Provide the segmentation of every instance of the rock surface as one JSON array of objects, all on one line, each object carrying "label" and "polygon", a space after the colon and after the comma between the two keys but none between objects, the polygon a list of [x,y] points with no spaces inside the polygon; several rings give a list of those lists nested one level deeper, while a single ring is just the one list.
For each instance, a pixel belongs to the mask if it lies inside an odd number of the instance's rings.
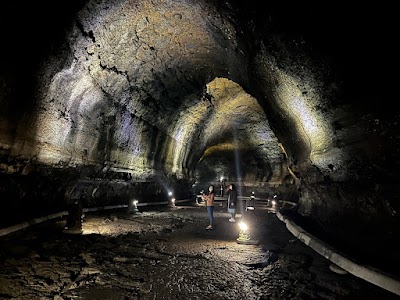
[{"label": "rock surface", "polygon": [[370,223],[388,233],[399,224],[400,201],[397,190],[400,149],[400,115],[392,103],[397,96],[392,67],[397,58],[395,47],[387,46],[395,32],[396,8],[381,4],[349,7],[338,3],[328,6],[297,2],[289,5],[285,2],[190,0],[175,1],[121,0],[61,0],[56,2],[6,1],[0,13],[0,32],[5,44],[1,49],[0,98],[0,226],[8,226],[23,220],[66,209],[69,203],[83,198],[88,207],[125,204],[133,200],[167,201],[170,189],[177,199],[187,199],[210,183],[236,182],[246,197],[253,189],[260,198],[279,193],[282,198],[298,202],[300,213],[320,224],[333,234],[346,235],[348,240],[359,236]]},{"label": "rock surface", "polygon": [[23,231],[1,238],[0,267],[0,299],[126,299],[320,299],[399,299],[391,293],[348,274],[343,275],[330,271],[330,262],[292,236],[274,214],[264,209],[256,209],[252,215],[242,216],[248,222],[252,231],[251,239],[259,243],[255,245],[237,244],[239,230],[236,223],[229,223],[225,206],[215,206],[215,230],[205,230],[208,220],[205,207],[180,206],[176,209],[154,210],[149,209],[136,214],[129,214],[121,210],[86,213],[82,236],[62,233],[64,220],[40,224]]}]

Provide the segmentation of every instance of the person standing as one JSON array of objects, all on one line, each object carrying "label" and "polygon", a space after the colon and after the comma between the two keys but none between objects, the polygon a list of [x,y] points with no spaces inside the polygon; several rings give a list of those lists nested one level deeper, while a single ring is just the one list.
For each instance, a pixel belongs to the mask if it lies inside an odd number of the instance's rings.
[{"label": "person standing", "polygon": [[235,184],[230,184],[227,191],[228,200],[227,201],[227,210],[229,214],[230,212],[231,217],[229,220],[229,222],[236,222],[235,218],[236,214],[237,201],[238,199],[237,190]]},{"label": "person standing", "polygon": [[214,208],[214,201],[215,195],[214,186],[212,185],[210,185],[208,189],[208,193],[206,195],[202,195],[202,198],[205,202],[206,200],[206,205],[210,224],[205,228],[208,230],[212,230],[214,225],[214,218],[213,214]]}]

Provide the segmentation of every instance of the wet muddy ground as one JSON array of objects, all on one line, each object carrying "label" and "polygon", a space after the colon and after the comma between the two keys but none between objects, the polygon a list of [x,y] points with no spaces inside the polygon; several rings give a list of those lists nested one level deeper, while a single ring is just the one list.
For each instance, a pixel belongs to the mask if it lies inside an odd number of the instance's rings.
[{"label": "wet muddy ground", "polygon": [[330,271],[330,262],[295,238],[275,215],[264,209],[256,209],[242,217],[250,226],[250,239],[247,244],[238,243],[239,232],[238,223],[230,223],[224,207],[216,207],[215,213],[216,223],[214,230],[206,230],[209,221],[205,207],[183,206],[176,209],[149,210],[130,215],[124,209],[86,213],[83,225],[83,234],[79,235],[64,233],[65,220],[52,220],[0,238],[0,299],[43,299],[64,300],[86,299],[90,300],[105,299],[209,299],[319,299],[400,299],[396,295],[350,274],[340,274]]}]

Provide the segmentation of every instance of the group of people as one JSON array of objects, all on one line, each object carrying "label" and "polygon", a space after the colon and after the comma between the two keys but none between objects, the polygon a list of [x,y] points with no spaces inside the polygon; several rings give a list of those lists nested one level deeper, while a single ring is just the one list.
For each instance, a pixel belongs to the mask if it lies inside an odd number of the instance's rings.
[{"label": "group of people", "polygon": [[[230,184],[226,192],[227,197],[227,210],[231,217],[228,222],[235,222],[236,210],[238,201],[238,196],[235,184]],[[210,185],[207,193],[202,195],[202,200],[206,202],[206,205],[209,218],[209,225],[205,228],[208,230],[212,230],[214,227],[214,214],[213,216],[214,208],[215,191],[213,185]]]}]

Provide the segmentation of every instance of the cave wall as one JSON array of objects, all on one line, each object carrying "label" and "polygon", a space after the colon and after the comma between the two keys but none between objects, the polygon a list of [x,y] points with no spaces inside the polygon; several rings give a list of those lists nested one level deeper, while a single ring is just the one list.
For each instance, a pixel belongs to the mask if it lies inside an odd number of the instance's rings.
[{"label": "cave wall", "polygon": [[[310,4],[299,3],[291,5],[271,3],[264,9],[255,1],[152,1],[104,0],[30,4],[7,3],[2,13],[1,25],[8,47],[2,48],[1,59],[3,66],[0,75],[0,165],[1,179],[0,198],[7,208],[2,213],[18,220],[18,212],[27,217],[33,202],[44,211],[63,209],[70,198],[84,196],[89,206],[123,203],[134,197],[154,201],[163,200],[171,187],[183,198],[192,196],[191,185],[200,177],[205,182],[217,181],[220,175],[251,189],[279,191],[283,197],[296,191],[300,212],[328,223],[344,221],[350,212],[364,220],[379,219],[392,220],[398,218],[399,200],[394,191],[398,176],[394,170],[398,164],[399,114],[389,105],[392,98],[381,66],[389,65],[376,37],[368,44],[368,33],[386,25],[381,23],[372,27],[370,17],[375,8],[363,6],[363,13],[338,5],[327,10]],[[11,24],[16,21],[25,29],[23,39]],[[240,172],[236,167],[235,150],[240,152]],[[379,64],[372,57],[377,57],[384,62]],[[75,197],[69,192],[77,187]]]},{"label": "cave wall", "polygon": [[[59,192],[47,201],[57,210],[72,197],[68,191],[76,185],[80,196],[85,195],[87,204],[96,205],[111,203],[126,203],[130,198],[140,195],[148,201],[160,201],[172,187],[177,198],[191,198],[192,167],[202,154],[192,147],[201,134],[201,124],[210,112],[209,103],[203,99],[207,83],[218,75],[226,76],[239,81],[246,81],[246,67],[239,67],[244,56],[238,51],[233,26],[222,17],[211,2],[195,1],[170,2],[116,1],[81,1],[68,8],[68,19],[57,7],[49,6],[51,17],[48,24],[43,20],[36,26],[36,18],[46,18],[42,5],[27,7],[31,12],[15,4],[7,4],[8,16],[4,14],[3,24],[16,18],[22,9],[24,18],[18,20],[33,34],[39,34],[40,50],[27,49],[30,58],[25,58],[22,51],[5,53],[28,64],[29,73],[15,70],[10,62],[1,77],[4,87],[1,100],[4,108],[1,114],[1,134],[2,176],[21,182],[25,181],[27,166],[34,166],[35,177],[49,185],[56,185]],[[30,213],[24,208],[29,199],[37,199],[29,185],[20,184],[23,196],[4,183],[1,198],[5,202],[13,202],[15,208]],[[52,172],[43,171],[51,168],[70,179],[57,181],[47,178]],[[10,47],[24,46],[12,33],[8,32]],[[30,86],[22,93],[17,88],[26,81]],[[37,194],[47,194],[41,188],[37,186]],[[59,21],[53,14],[63,15]],[[101,200],[96,194],[104,195]]]},{"label": "cave wall", "polygon": [[[253,37],[255,41],[251,49],[253,60],[249,69],[254,79],[251,83],[252,94],[259,99],[269,99],[260,102],[277,137],[284,147],[289,168],[294,174],[299,185],[299,212],[342,232],[377,227],[389,228],[399,220],[399,197],[393,194],[398,177],[392,170],[397,163],[399,135],[398,126],[399,115],[391,107],[392,92],[388,85],[391,80],[386,76],[393,53],[381,44],[381,37],[389,34],[392,20],[388,17],[383,17],[387,12],[386,8],[366,5],[361,8],[349,9],[339,5],[326,10],[298,2],[298,10],[283,11],[276,16],[265,14],[254,14]],[[384,60],[377,64],[375,59]],[[374,16],[378,22],[370,20]],[[377,33],[372,37],[368,34]]]}]

